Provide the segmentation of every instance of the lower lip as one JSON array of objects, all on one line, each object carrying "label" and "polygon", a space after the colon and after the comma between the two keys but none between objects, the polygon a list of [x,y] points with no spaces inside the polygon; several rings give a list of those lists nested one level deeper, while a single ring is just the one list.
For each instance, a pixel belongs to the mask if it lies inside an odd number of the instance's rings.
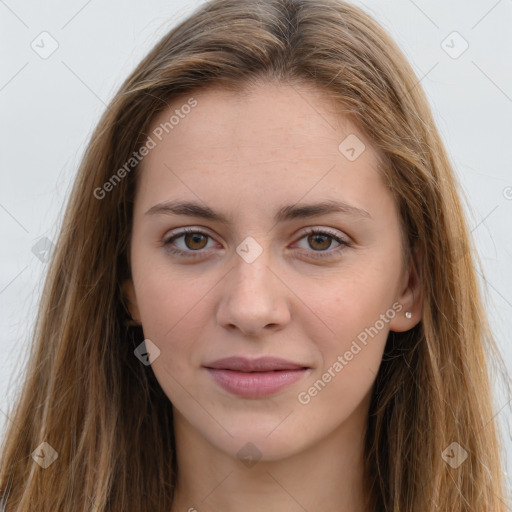
[{"label": "lower lip", "polygon": [[208,371],[219,385],[227,391],[235,395],[245,397],[256,398],[266,396],[274,393],[297,381],[306,375],[308,369],[289,370],[262,372],[243,372],[228,370],[207,368]]}]

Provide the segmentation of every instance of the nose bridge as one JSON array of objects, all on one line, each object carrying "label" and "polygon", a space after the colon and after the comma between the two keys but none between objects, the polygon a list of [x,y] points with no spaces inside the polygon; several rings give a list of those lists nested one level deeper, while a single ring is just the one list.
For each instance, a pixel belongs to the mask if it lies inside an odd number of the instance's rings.
[{"label": "nose bridge", "polygon": [[272,256],[270,248],[270,237],[260,237],[259,243],[255,238],[246,237],[236,249],[232,270],[228,273],[222,292],[221,304],[218,311],[218,322],[226,327],[238,327],[242,332],[255,334],[267,326],[275,327],[281,326],[289,320],[289,313],[286,298],[286,288],[274,274],[272,267]]},{"label": "nose bridge", "polygon": [[268,300],[272,299],[274,292],[274,284],[272,281],[276,278],[270,269],[272,262],[269,238],[268,236],[265,241],[259,236],[260,243],[254,237],[246,237],[236,248],[236,255],[234,258],[233,280],[234,282],[232,291],[237,295],[248,295],[256,298]]}]

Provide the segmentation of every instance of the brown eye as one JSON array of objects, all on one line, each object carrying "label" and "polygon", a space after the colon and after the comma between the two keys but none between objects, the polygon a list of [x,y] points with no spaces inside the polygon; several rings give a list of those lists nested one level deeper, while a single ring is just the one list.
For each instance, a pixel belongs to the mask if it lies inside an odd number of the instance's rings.
[{"label": "brown eye", "polygon": [[320,251],[324,250],[329,249],[332,242],[332,237],[328,235],[324,234],[312,234],[307,237],[309,245],[315,250],[320,250]]},{"label": "brown eye", "polygon": [[188,233],[184,235],[184,240],[185,244],[189,249],[194,250],[199,250],[205,247],[207,242],[208,236],[198,232],[193,233]]},{"label": "brown eye", "polygon": [[[332,232],[325,228],[310,228],[302,237],[299,241],[305,240],[307,247],[299,247],[307,252],[309,257],[318,258],[325,258],[334,256],[340,253],[346,248],[351,246],[350,242],[346,240],[337,232]],[[337,243],[338,245],[332,247],[333,242]]]},{"label": "brown eye", "polygon": [[163,241],[163,245],[170,253],[187,257],[201,257],[205,255],[206,251],[203,251],[206,247],[211,236],[199,230],[191,228],[186,228]]}]

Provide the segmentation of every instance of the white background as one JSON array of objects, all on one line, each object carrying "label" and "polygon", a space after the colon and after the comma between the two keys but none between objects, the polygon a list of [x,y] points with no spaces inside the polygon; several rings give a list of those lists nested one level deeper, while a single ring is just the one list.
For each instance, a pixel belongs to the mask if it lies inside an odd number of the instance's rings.
[{"label": "white background", "polygon": [[[70,0],[66,2],[25,0],[0,0],[0,166],[1,172],[0,205],[1,255],[0,280],[0,427],[8,421],[8,408],[27,354],[28,335],[32,326],[46,265],[30,250],[42,236],[55,241],[60,217],[82,154],[91,132],[104,108],[122,82],[139,61],[170,27],[196,7],[201,2],[151,0],[144,3],[125,0]],[[490,319],[507,367],[512,369],[512,187],[512,134],[512,0],[451,1],[403,0],[368,0],[355,2],[369,12],[389,31],[410,60],[427,94],[440,130],[468,200],[467,210],[473,235],[477,243],[489,291],[488,308]],[[505,397],[498,393],[496,413],[504,429],[509,476],[512,474],[511,408]],[[32,49],[45,30],[58,42],[58,49],[45,60]],[[455,55],[463,48],[464,40],[452,35],[456,30],[470,46],[456,60],[447,54],[441,44]]]}]

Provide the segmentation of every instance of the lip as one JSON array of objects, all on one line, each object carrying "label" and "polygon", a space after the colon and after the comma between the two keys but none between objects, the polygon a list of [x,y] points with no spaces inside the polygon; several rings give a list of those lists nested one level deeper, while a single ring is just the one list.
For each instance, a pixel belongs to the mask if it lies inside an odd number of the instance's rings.
[{"label": "lip", "polygon": [[262,357],[255,359],[250,359],[243,357],[233,356],[214,361],[214,362],[203,365],[207,368],[229,370],[244,372],[265,372],[279,370],[295,370],[305,368],[307,368],[307,365],[293,362],[280,358],[274,357]]},{"label": "lip", "polygon": [[256,398],[266,396],[277,392],[302,378],[309,372],[310,368],[305,365],[274,357],[264,357],[252,360],[242,357],[228,357],[203,365],[213,378],[217,384],[225,390],[235,395],[250,398]]}]

